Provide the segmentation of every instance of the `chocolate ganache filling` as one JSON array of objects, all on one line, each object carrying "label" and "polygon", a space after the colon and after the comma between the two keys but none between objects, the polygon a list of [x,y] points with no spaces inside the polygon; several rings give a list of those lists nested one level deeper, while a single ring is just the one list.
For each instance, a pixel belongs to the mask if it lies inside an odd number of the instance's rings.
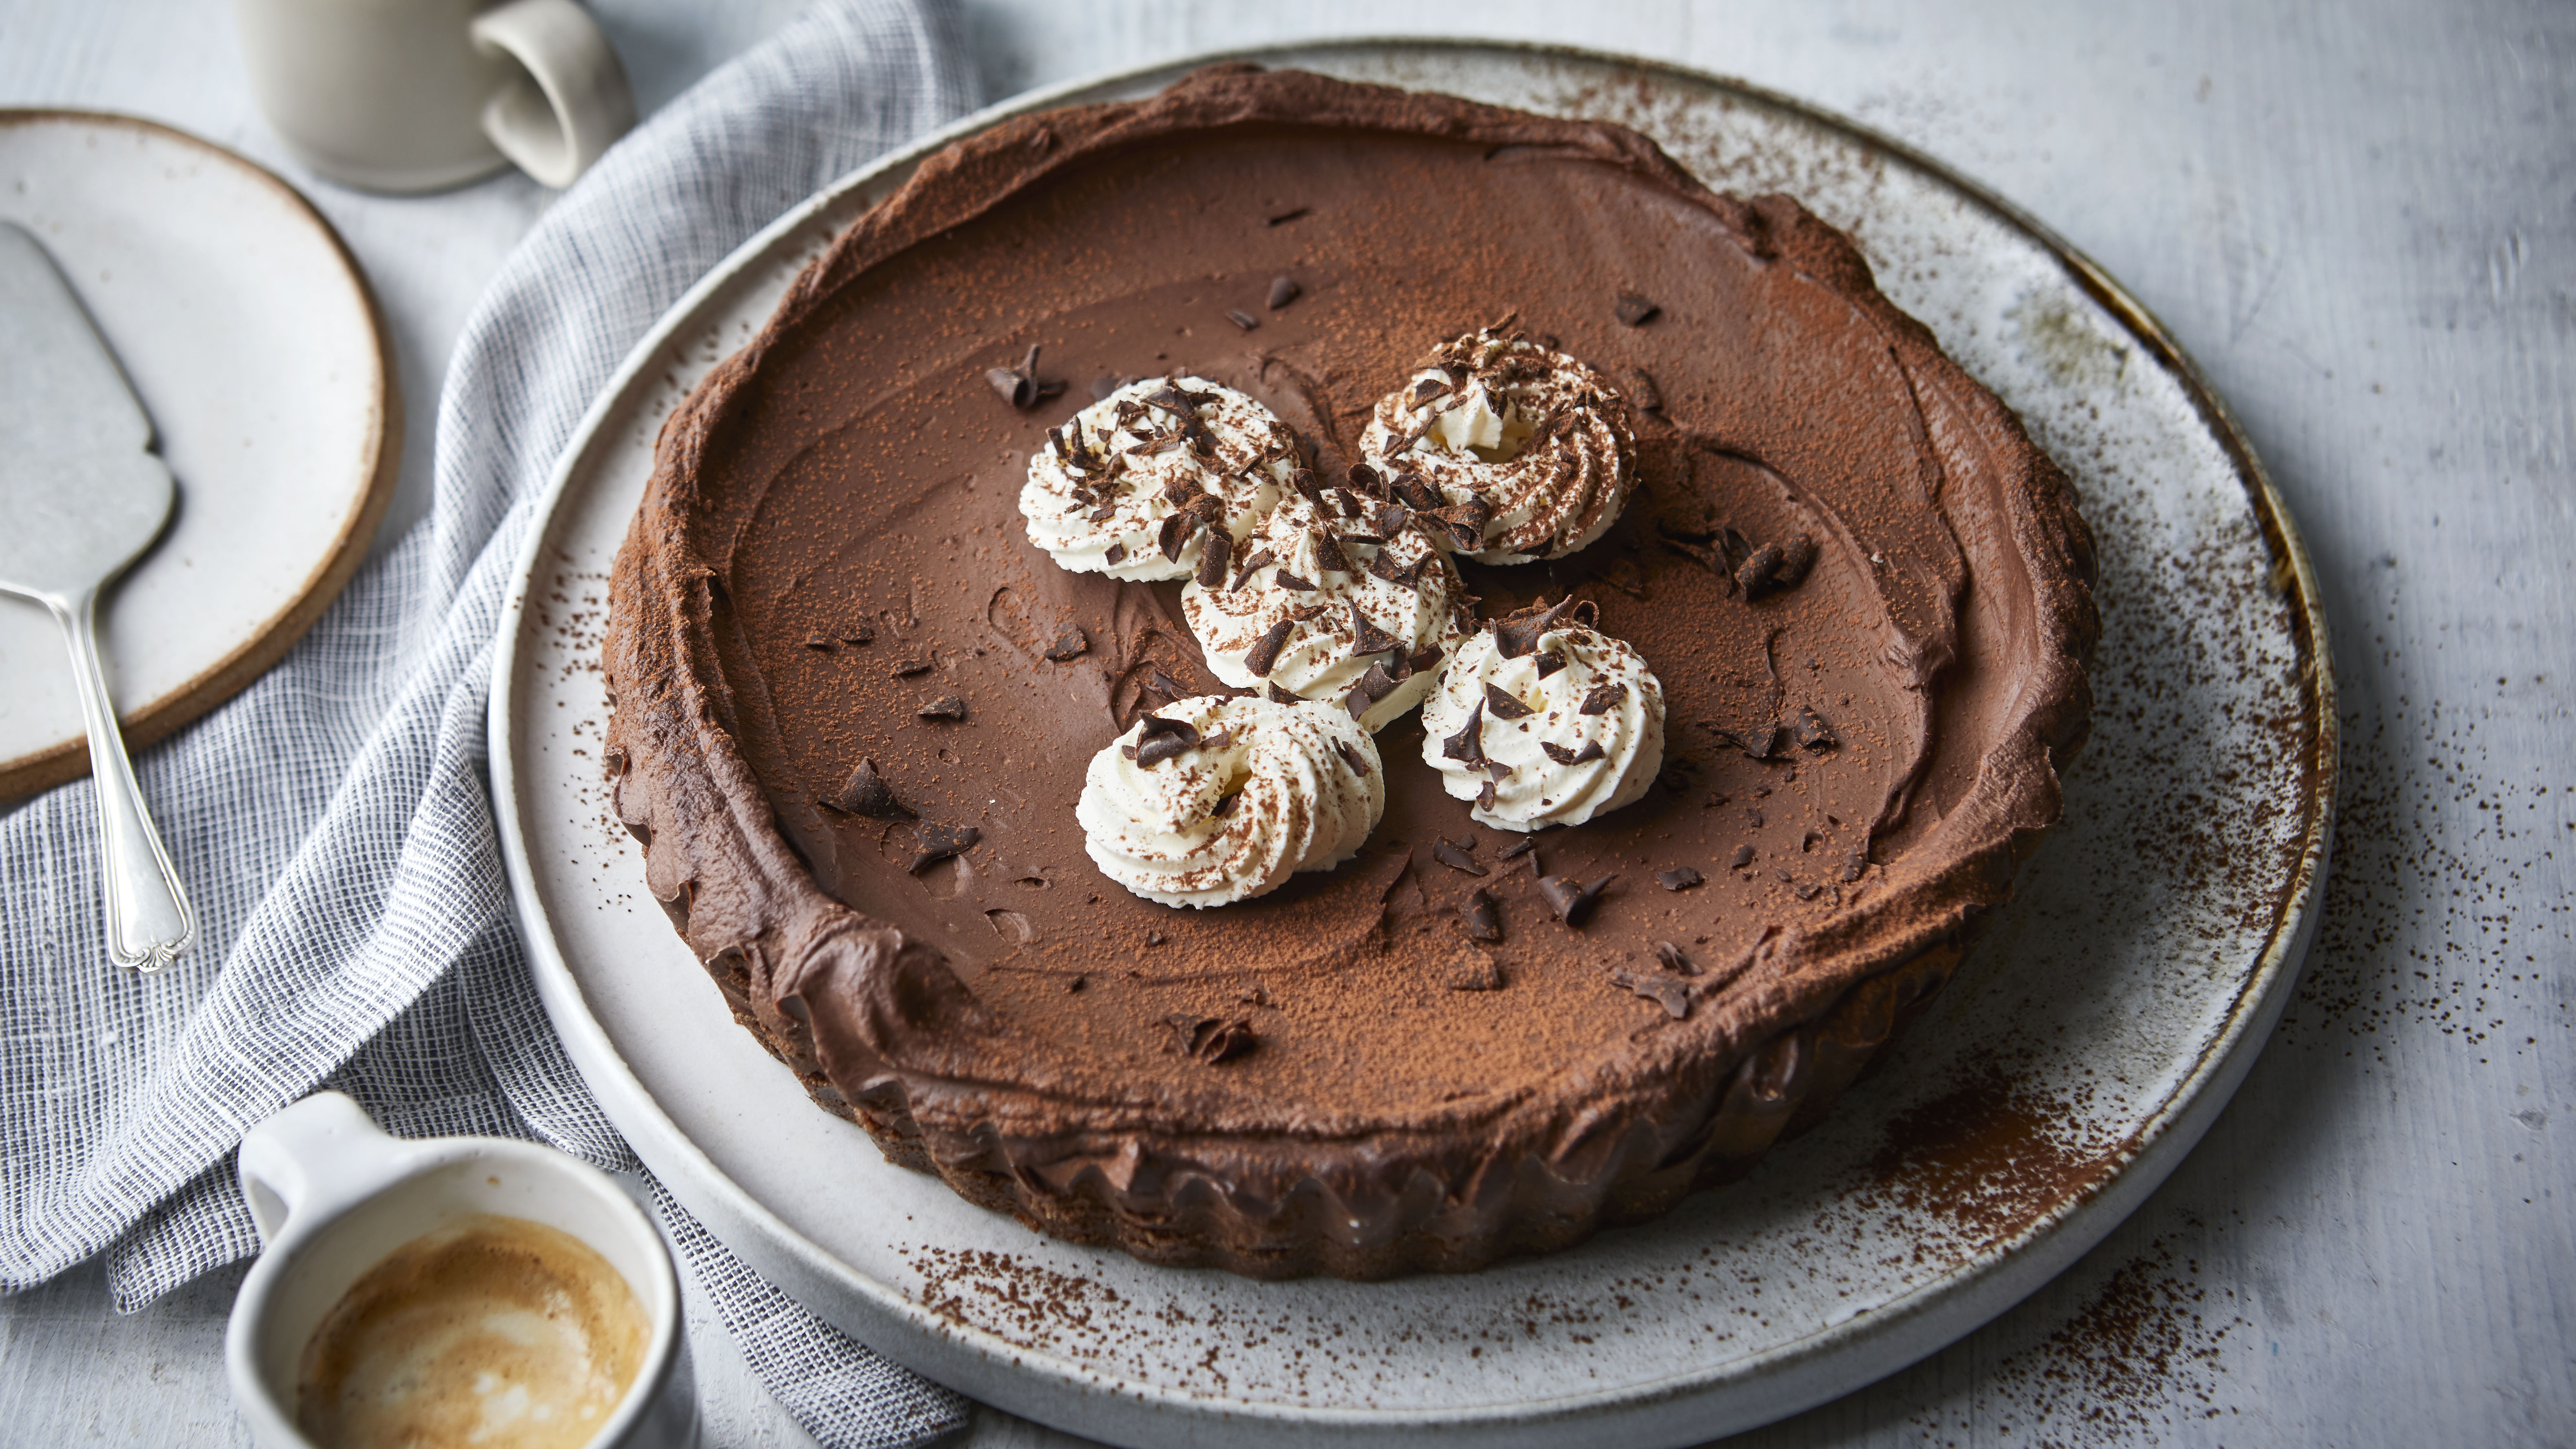
[{"label": "chocolate ganache filling", "polygon": [[[2059,806],[2057,770],[2086,730],[2092,546],[2063,480],[2007,410],[1877,291],[1855,246],[1787,198],[1714,195],[1630,129],[1231,65],[1198,72],[1152,100],[1024,116],[936,154],[808,268],[768,326],[675,412],[614,578],[607,658],[618,813],[647,842],[648,880],[745,1025],[892,1156],[1051,1233],[1253,1274],[1378,1276],[1561,1247],[1743,1171],[1780,1133],[1812,1122],[1940,982]],[[1581,361],[1618,390],[1634,430],[1636,485],[1615,525],[1573,552],[1507,568],[1456,560],[1480,624],[1567,598],[1648,662],[1665,691],[1664,767],[1642,800],[1528,837],[1479,825],[1426,764],[1418,715],[1377,735],[1385,813],[1356,858],[1220,910],[1180,910],[1131,895],[1091,864],[1075,809],[1093,755],[1137,726],[1138,756],[1199,749],[1158,712],[1181,698],[1227,694],[1183,620],[1183,580],[1132,582],[1059,568],[1030,542],[1017,505],[1031,456],[1084,405],[1137,378],[1206,378],[1269,407],[1297,438],[1302,495],[1357,541],[1405,486],[1370,470],[1360,444],[1380,399],[1413,384],[1431,348],[1488,325]],[[1483,749],[1538,721],[1480,710]]]}]

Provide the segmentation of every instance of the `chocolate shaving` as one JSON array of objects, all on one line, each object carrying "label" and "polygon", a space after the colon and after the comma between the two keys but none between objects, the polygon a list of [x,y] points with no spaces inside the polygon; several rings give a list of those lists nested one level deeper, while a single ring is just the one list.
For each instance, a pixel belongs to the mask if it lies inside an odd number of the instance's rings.
[{"label": "chocolate shaving", "polygon": [[1444,379],[1434,379],[1428,378],[1415,381],[1412,390],[1412,402],[1417,406],[1433,398],[1451,391],[1453,387]]},{"label": "chocolate shaving", "polygon": [[1670,971],[1686,976],[1696,974],[1696,969],[1685,952],[1675,943],[1670,941],[1659,941],[1654,944],[1654,952],[1660,964]]},{"label": "chocolate shaving", "polygon": [[1656,383],[1652,376],[1642,368],[1632,368],[1630,372],[1630,392],[1633,403],[1640,411],[1659,412],[1664,404]]},{"label": "chocolate shaving", "polygon": [[1691,1004],[1691,994],[1687,984],[1669,976],[1649,975],[1620,970],[1612,972],[1611,980],[1614,984],[1662,1007],[1670,1018],[1677,1020],[1687,1018]]},{"label": "chocolate shaving", "polygon": [[1311,214],[1312,207],[1300,205],[1281,212],[1271,214],[1266,217],[1266,224],[1274,227],[1279,226]]},{"label": "chocolate shaving", "polygon": [[1773,584],[1776,589],[1784,591],[1794,588],[1804,580],[1818,556],[1818,547],[1809,535],[1799,534],[1783,548],[1781,560],[1773,575]]},{"label": "chocolate shaving", "polygon": [[1044,652],[1044,657],[1051,662],[1067,662],[1087,652],[1089,645],[1087,634],[1079,626],[1067,625]]},{"label": "chocolate shaving", "polygon": [[916,676],[930,671],[934,666],[930,660],[915,658],[907,658],[897,662],[890,670],[890,677],[902,678]]},{"label": "chocolate shaving", "polygon": [[1481,699],[1473,707],[1461,731],[1443,742],[1442,757],[1474,766],[1482,766],[1488,762],[1481,745],[1481,734],[1485,704]]},{"label": "chocolate shaving", "polygon": [[916,708],[915,715],[920,719],[953,721],[963,719],[967,713],[967,706],[962,697],[953,694],[935,697],[924,702]]},{"label": "chocolate shaving", "polygon": [[1539,679],[1544,680],[1567,667],[1567,660],[1552,651],[1538,653],[1535,662],[1535,667]]},{"label": "chocolate shaving", "polygon": [[1578,713],[1585,715],[1603,715],[1627,696],[1628,687],[1623,681],[1605,680],[1594,685],[1585,695],[1578,707]]},{"label": "chocolate shaving", "polygon": [[1478,807],[1489,810],[1493,808],[1497,800],[1497,781],[1490,779],[1481,784],[1476,798]]},{"label": "chocolate shaving", "polygon": [[834,641],[820,634],[810,634],[802,642],[804,648],[830,653],[835,647]]},{"label": "chocolate shaving", "polygon": [[1270,549],[1264,548],[1255,552],[1238,566],[1230,589],[1240,589],[1251,573],[1276,561],[1276,556]]},{"label": "chocolate shaving", "polygon": [[1614,310],[1619,322],[1631,327],[1641,326],[1660,314],[1660,305],[1638,294],[1623,292],[1618,294]]},{"label": "chocolate shaving", "polygon": [[1269,286],[1266,301],[1267,308],[1274,311],[1279,310],[1289,305],[1302,295],[1302,286],[1290,276],[1281,275],[1274,278]]},{"label": "chocolate shaving", "polygon": [[1374,773],[1363,753],[1347,741],[1336,739],[1333,748],[1355,775],[1365,778]]},{"label": "chocolate shaving", "polygon": [[1352,486],[1372,495],[1381,495],[1386,486],[1376,470],[1366,463],[1354,463],[1349,468],[1346,476]]},{"label": "chocolate shaving", "polygon": [[1745,869],[1750,867],[1756,856],[1754,848],[1748,844],[1740,844],[1730,857],[1730,867],[1736,869]]},{"label": "chocolate shaving", "polygon": [[1398,536],[1410,520],[1413,512],[1402,504],[1389,502],[1381,505],[1375,512],[1373,523],[1379,533],[1390,540]]},{"label": "chocolate shaving", "polygon": [[854,769],[839,793],[823,802],[826,806],[842,813],[887,820],[917,818],[915,813],[901,803],[871,758],[863,758]]},{"label": "chocolate shaving", "polygon": [[1702,725],[1755,760],[1769,760],[1777,757],[1785,732],[1778,724],[1730,726],[1714,720],[1702,720]]},{"label": "chocolate shaving", "polygon": [[1497,943],[1503,939],[1497,899],[1489,889],[1480,887],[1470,894],[1459,910],[1466,935],[1473,941]]},{"label": "chocolate shaving", "polygon": [[1840,742],[1825,720],[1810,707],[1801,707],[1791,728],[1795,743],[1811,753],[1822,753],[1837,747]]},{"label": "chocolate shaving", "polygon": [[916,854],[908,869],[916,874],[932,863],[964,853],[980,841],[980,830],[973,826],[956,826],[930,822],[923,822],[915,826]]},{"label": "chocolate shaving", "polygon": [[1616,879],[1615,875],[1607,876],[1587,887],[1566,876],[1546,876],[1538,882],[1541,893],[1560,920],[1570,927],[1578,927],[1588,918],[1607,886]]},{"label": "chocolate shaving", "polygon": [[1263,697],[1274,703],[1285,704],[1294,704],[1302,702],[1302,697],[1285,691],[1275,684],[1265,682]]},{"label": "chocolate shaving", "polygon": [[1317,584],[1290,573],[1283,566],[1274,576],[1273,582],[1279,587],[1294,592],[1312,592],[1316,590]]},{"label": "chocolate shaving", "polygon": [[1395,498],[1417,512],[1430,512],[1443,508],[1445,501],[1437,490],[1410,473],[1396,473],[1389,481],[1388,485]]},{"label": "chocolate shaving", "polygon": [[1372,576],[1402,587],[1418,587],[1421,575],[1431,563],[1431,556],[1427,553],[1404,565],[1395,564],[1392,560],[1392,549],[1379,552],[1367,565],[1367,572]]},{"label": "chocolate shaving", "polygon": [[1358,572],[1350,563],[1347,556],[1330,534],[1317,533],[1312,538],[1319,575],[1326,573],[1354,574]]},{"label": "chocolate shaving", "polygon": [[1485,527],[1493,514],[1490,505],[1480,497],[1464,503],[1431,510],[1429,514],[1449,536],[1455,547],[1462,551],[1474,551],[1482,546]]},{"label": "chocolate shaving", "polygon": [[1502,720],[1511,720],[1524,718],[1536,713],[1535,709],[1516,696],[1502,689],[1498,685],[1488,682],[1485,687],[1485,702],[1493,717]]},{"label": "chocolate shaving", "polygon": [[1821,891],[1822,887],[1814,882],[1797,884],[1792,889],[1792,893],[1801,901],[1813,900]]},{"label": "chocolate shaving", "polygon": [[1257,328],[1260,324],[1259,319],[1248,313],[1239,309],[1229,309],[1225,314],[1227,319],[1243,331],[1248,332]]},{"label": "chocolate shaving", "polygon": [[1187,513],[1174,513],[1164,518],[1159,526],[1157,543],[1159,550],[1168,561],[1177,561],[1187,541],[1187,533],[1192,520]]},{"label": "chocolate shaving", "polygon": [[1440,645],[1435,643],[1416,651],[1406,660],[1408,673],[1421,672],[1440,666],[1445,657],[1445,652]]},{"label": "chocolate shaving", "polygon": [[1535,836],[1524,836],[1498,852],[1498,860],[1512,860],[1530,852],[1535,846]]},{"label": "chocolate shaving", "polygon": [[1112,543],[1104,552],[1104,560],[1108,563],[1114,565],[1123,562],[1127,555],[1124,543]]},{"label": "chocolate shaving", "polygon": [[1147,714],[1140,721],[1138,738],[1131,756],[1140,768],[1148,768],[1198,747],[1202,742],[1199,730],[1188,722]]},{"label": "chocolate shaving", "polygon": [[1386,670],[1382,661],[1372,662],[1368,670],[1345,696],[1345,707],[1354,720],[1360,719],[1368,709],[1394,691],[1398,682]]},{"label": "chocolate shaving", "polygon": [[1441,982],[1445,989],[1459,991],[1488,991],[1498,989],[1504,984],[1499,965],[1486,953],[1471,947],[1454,947],[1455,952]]},{"label": "chocolate shaving", "polygon": [[1443,838],[1436,838],[1430,852],[1435,861],[1455,870],[1475,876],[1484,876],[1488,872],[1477,863],[1467,851]]},{"label": "chocolate shaving", "polygon": [[866,645],[874,642],[876,635],[873,625],[864,622],[852,626],[840,634],[840,642],[856,645]]},{"label": "chocolate shaving", "polygon": [[1013,408],[1024,410],[1062,393],[1067,385],[1061,380],[1046,381],[1036,377],[1035,370],[1040,353],[1039,346],[1031,345],[1018,369],[993,367],[985,372],[986,380]]},{"label": "chocolate shaving", "polygon": [[1256,677],[1266,676],[1275,664],[1295,625],[1293,620],[1281,619],[1262,635],[1245,655],[1245,667]]},{"label": "chocolate shaving", "polygon": [[1240,1058],[1254,1049],[1259,1040],[1249,1019],[1226,1020],[1194,1017],[1184,1012],[1166,1016],[1164,1023],[1173,1033],[1171,1049],[1206,1064],[1213,1065]]},{"label": "chocolate shaving", "polygon": [[1357,600],[1353,599],[1349,602],[1354,638],[1351,653],[1354,658],[1385,653],[1401,648],[1400,641],[1387,633],[1366,616]]},{"label": "chocolate shaving", "polygon": [[1224,582],[1234,543],[1232,536],[1222,529],[1210,529],[1204,543],[1196,580],[1203,589],[1216,589]]},{"label": "chocolate shaving", "polygon": [[1536,603],[1515,611],[1492,625],[1498,650],[1505,658],[1518,658],[1533,652],[1543,634],[1559,627],[1560,623],[1569,618],[1575,623],[1589,625],[1598,614],[1589,601],[1578,601],[1568,595],[1553,606]]},{"label": "chocolate shaving", "polygon": [[1734,576],[1736,584],[1748,601],[1758,599],[1773,591],[1775,575],[1783,559],[1782,551],[1775,545],[1765,544],[1755,549],[1736,570]]},{"label": "chocolate shaving", "polygon": [[1606,753],[1598,740],[1586,740],[1579,750],[1561,745],[1551,741],[1542,741],[1540,747],[1553,760],[1562,765],[1576,765],[1604,758]]},{"label": "chocolate shaving", "polygon": [[1238,792],[1221,796],[1210,811],[1210,818],[1215,819],[1227,817],[1241,797],[1242,792]]},{"label": "chocolate shaving", "polygon": [[1659,873],[1658,880],[1668,891],[1677,892],[1695,887],[1703,883],[1705,877],[1693,867],[1684,866]]}]

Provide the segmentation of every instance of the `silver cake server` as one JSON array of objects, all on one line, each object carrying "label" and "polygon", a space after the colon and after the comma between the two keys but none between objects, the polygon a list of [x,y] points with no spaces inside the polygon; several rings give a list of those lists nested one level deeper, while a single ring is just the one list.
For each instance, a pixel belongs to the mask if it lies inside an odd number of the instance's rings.
[{"label": "silver cake server", "polygon": [[150,972],[170,965],[194,940],[195,918],[163,844],[141,800],[105,682],[96,628],[98,592],[156,540],[173,507],[176,485],[152,447],[152,428],[118,364],[38,240],[14,224],[0,222],[0,590],[45,606],[63,628],[72,653],[102,827],[105,915],[111,956],[118,964]]}]

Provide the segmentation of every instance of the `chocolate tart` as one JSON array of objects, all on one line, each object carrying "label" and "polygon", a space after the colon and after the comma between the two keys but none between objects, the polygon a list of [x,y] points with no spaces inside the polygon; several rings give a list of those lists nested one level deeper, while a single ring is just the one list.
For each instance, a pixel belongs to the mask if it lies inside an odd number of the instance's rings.
[{"label": "chocolate tart", "polygon": [[[2058,772],[2087,730],[2093,546],[2062,477],[2005,407],[1877,291],[1855,246],[1788,198],[1714,195],[1634,131],[1291,73],[1219,65],[1144,101],[1026,115],[938,153],[807,268],[766,327],[675,410],[613,577],[606,657],[617,814],[645,842],[649,883],[744,1025],[890,1156],[1046,1233],[1265,1278],[1467,1270],[1659,1214],[1818,1118],[1940,987],[2059,808]],[[1181,622],[1179,589],[1063,572],[1029,544],[1014,505],[1029,453],[1102,383],[1181,370],[1246,391],[1289,422],[1328,482],[1346,476],[1371,409],[1429,346],[1502,317],[1618,381],[1634,411],[1639,488],[1609,535],[1566,558],[1463,572],[1485,618],[1572,593],[1647,656],[1668,698],[1666,771],[1642,802],[1526,841],[1477,827],[1439,785],[1410,719],[1381,732],[1387,812],[1359,859],[1223,910],[1174,910],[1129,896],[1090,865],[1072,809],[1089,756],[1161,700],[1224,691]],[[1608,878],[1568,925],[1550,903]]]}]

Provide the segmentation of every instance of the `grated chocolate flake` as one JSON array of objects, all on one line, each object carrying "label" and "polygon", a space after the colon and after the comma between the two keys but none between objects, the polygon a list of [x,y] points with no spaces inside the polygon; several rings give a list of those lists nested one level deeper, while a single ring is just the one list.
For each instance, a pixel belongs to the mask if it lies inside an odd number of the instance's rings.
[{"label": "grated chocolate flake", "polygon": [[1169,1049],[1208,1065],[1214,1065],[1240,1058],[1254,1050],[1259,1040],[1251,1022],[1243,1017],[1232,1020],[1196,1017],[1185,1012],[1165,1016],[1164,1023],[1171,1034]]},{"label": "grated chocolate flake", "polygon": [[1288,692],[1273,683],[1264,682],[1264,697],[1271,702],[1281,704],[1294,704],[1302,702],[1302,697]]},{"label": "grated chocolate flake", "polygon": [[1732,725],[1713,720],[1702,720],[1701,724],[1717,735],[1719,739],[1739,749],[1749,757],[1758,760],[1770,760],[1777,757],[1786,732],[1778,724],[1748,725]]},{"label": "grated chocolate flake", "polygon": [[1258,550],[1239,564],[1232,582],[1229,586],[1229,590],[1239,590],[1253,572],[1276,561],[1275,553],[1267,548]]},{"label": "grated chocolate flake", "polygon": [[1519,658],[1534,652],[1541,636],[1560,627],[1569,621],[1589,628],[1597,618],[1597,610],[1588,600],[1578,601],[1568,594],[1552,607],[1537,602],[1510,614],[1491,625],[1498,649],[1506,658]]},{"label": "grated chocolate flake", "polygon": [[919,704],[914,715],[923,720],[954,721],[965,719],[967,712],[967,705],[961,696],[952,694],[934,697]]},{"label": "grated chocolate flake", "polygon": [[1344,701],[1346,708],[1354,721],[1363,717],[1367,709],[1383,699],[1396,688],[1398,681],[1386,670],[1383,659],[1372,663],[1367,671],[1346,695]]},{"label": "grated chocolate flake", "polygon": [[1224,581],[1234,542],[1230,534],[1221,529],[1210,529],[1204,543],[1196,578],[1201,588],[1213,590],[1221,586]]},{"label": "grated chocolate flake", "polygon": [[1626,698],[1628,688],[1625,683],[1613,679],[1595,684],[1585,695],[1578,707],[1578,713],[1585,715],[1602,715]]},{"label": "grated chocolate flake", "polygon": [[1490,681],[1485,686],[1485,705],[1495,719],[1512,720],[1524,718],[1536,713],[1536,709]]},{"label": "grated chocolate flake", "polygon": [[1560,764],[1571,766],[1605,758],[1605,751],[1598,740],[1587,740],[1579,749],[1566,747],[1551,741],[1541,741],[1541,749],[1551,759]]},{"label": "grated chocolate flake", "polygon": [[[1471,711],[1460,732],[1444,741],[1442,747],[1442,757],[1474,766],[1481,766],[1488,762],[1481,744],[1481,734],[1485,704],[1480,700]],[[1490,784],[1486,793],[1491,794]]]},{"label": "grated chocolate flake", "polygon": [[1295,621],[1283,618],[1270,627],[1253,645],[1245,656],[1245,666],[1255,677],[1266,677],[1274,666],[1295,625]]},{"label": "grated chocolate flake", "polygon": [[854,645],[868,645],[874,642],[876,635],[875,626],[861,621],[840,633],[839,638],[841,643]]},{"label": "grated chocolate flake", "polygon": [[1087,652],[1090,642],[1085,631],[1076,625],[1067,625],[1057,636],[1044,652],[1044,657],[1051,662],[1067,662]]},{"label": "grated chocolate flake", "polygon": [[1490,890],[1481,887],[1470,894],[1459,910],[1464,931],[1470,940],[1497,944],[1503,939],[1498,900]]},{"label": "grated chocolate flake", "polygon": [[1615,970],[1611,976],[1612,983],[1662,1007],[1670,1019],[1681,1020],[1688,1016],[1691,1005],[1691,993],[1687,984],[1667,975],[1649,975],[1622,970]]},{"label": "grated chocolate flake", "polygon": [[1225,314],[1228,320],[1241,330],[1247,332],[1259,328],[1260,320],[1249,313],[1238,309],[1229,309]]},{"label": "grated chocolate flake", "polygon": [[1567,661],[1560,655],[1552,651],[1537,654],[1535,661],[1535,668],[1539,679],[1544,680],[1567,667]]},{"label": "grated chocolate flake", "polygon": [[1444,838],[1436,837],[1430,852],[1435,861],[1452,869],[1475,876],[1485,876],[1488,872],[1476,862],[1467,849]]},{"label": "grated chocolate flake", "polygon": [[1283,567],[1274,574],[1274,582],[1278,587],[1294,592],[1313,592],[1318,588],[1317,584],[1290,573]]},{"label": "grated chocolate flake", "polygon": [[1210,819],[1220,819],[1228,816],[1241,797],[1241,791],[1221,796],[1210,811]]},{"label": "grated chocolate flake", "polygon": [[1316,555],[1319,574],[1325,573],[1355,574],[1359,571],[1351,565],[1348,558],[1332,535],[1318,533],[1312,539]]},{"label": "grated chocolate flake", "polygon": [[1526,835],[1500,850],[1497,857],[1500,860],[1510,860],[1518,858],[1534,849],[1537,837]]},{"label": "grated chocolate flake", "polygon": [[908,869],[916,874],[929,865],[965,853],[981,840],[980,830],[975,826],[951,825],[925,821],[915,826],[916,854]]},{"label": "grated chocolate flake", "polygon": [[871,758],[863,757],[838,793],[822,803],[841,813],[882,820],[917,819],[914,812],[902,804]]},{"label": "grated chocolate flake", "polygon": [[919,658],[905,658],[897,662],[889,671],[890,677],[901,678],[914,677],[928,672],[934,667],[930,660]]},{"label": "grated chocolate flake", "polygon": [[1276,311],[1286,307],[1298,299],[1303,293],[1302,286],[1292,277],[1284,274],[1274,278],[1270,284],[1265,303],[1269,310]]},{"label": "grated chocolate flake", "polygon": [[1335,752],[1356,775],[1365,778],[1373,773],[1363,753],[1347,741],[1337,739],[1334,743]]},{"label": "grated chocolate flake", "polygon": [[1791,727],[1792,736],[1799,747],[1811,753],[1820,754],[1838,747],[1839,740],[1825,720],[1811,707],[1801,707]]},{"label": "grated chocolate flake", "polygon": [[1400,648],[1400,643],[1366,616],[1356,598],[1350,604],[1354,640],[1351,650],[1352,657],[1360,657],[1391,652]]},{"label": "grated chocolate flake", "polygon": [[1445,501],[1438,491],[1412,474],[1399,472],[1389,479],[1388,488],[1397,500],[1418,513],[1429,513],[1444,508]]},{"label": "grated chocolate flake", "polygon": [[1147,768],[1200,746],[1202,741],[1199,731],[1188,722],[1147,714],[1142,719],[1132,757],[1140,768]]},{"label": "grated chocolate flake", "polygon": [[1618,321],[1630,327],[1643,326],[1660,314],[1660,306],[1641,295],[1630,292],[1622,292],[1617,295],[1614,311]]},{"label": "grated chocolate flake", "polygon": [[1471,552],[1481,547],[1485,528],[1491,517],[1491,506],[1479,497],[1468,502],[1430,510],[1426,515],[1435,520],[1459,550]]},{"label": "grated chocolate flake", "polygon": [[1631,400],[1640,411],[1652,413],[1662,411],[1663,401],[1658,387],[1652,376],[1642,368],[1631,368],[1629,374]]},{"label": "grated chocolate flake", "polygon": [[1683,866],[1658,873],[1658,880],[1668,891],[1677,892],[1696,887],[1703,883],[1705,877],[1693,867]]},{"label": "grated chocolate flake", "polygon": [[1104,552],[1103,557],[1106,562],[1113,565],[1123,562],[1128,554],[1123,543],[1112,543]]},{"label": "grated chocolate flake", "polygon": [[1566,876],[1545,876],[1538,883],[1540,892],[1563,923],[1572,928],[1579,928],[1592,913],[1607,886],[1617,878],[1614,873],[1586,886]]},{"label": "grated chocolate flake", "polygon": [[821,652],[831,652],[836,646],[833,640],[821,634],[810,634],[801,642],[804,648]]}]

